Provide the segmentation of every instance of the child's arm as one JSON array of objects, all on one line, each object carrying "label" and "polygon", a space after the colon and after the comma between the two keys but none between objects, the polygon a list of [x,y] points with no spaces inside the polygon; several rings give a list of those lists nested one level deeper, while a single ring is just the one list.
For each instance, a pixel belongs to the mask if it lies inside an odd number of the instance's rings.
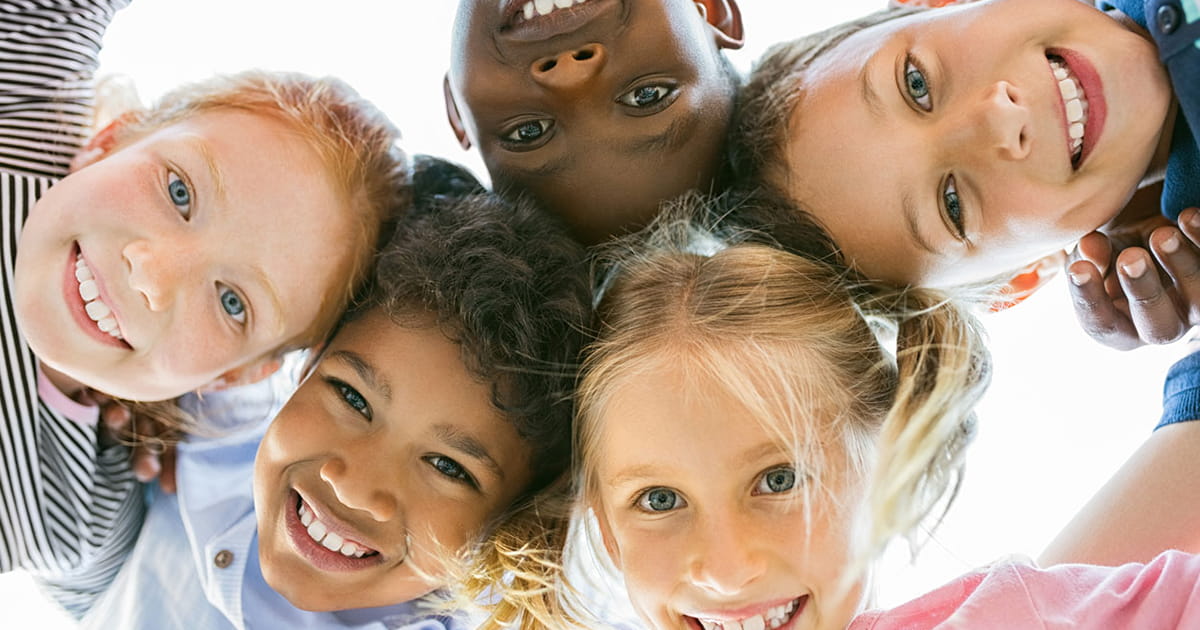
[{"label": "child's arm", "polygon": [[1101,343],[1117,349],[1128,350],[1147,344],[1161,344],[1177,341],[1200,321],[1200,211],[1189,209],[1180,214],[1178,227],[1159,215],[1145,222],[1146,237],[1140,240],[1149,246],[1119,248],[1109,236],[1096,232],[1081,238],[1078,249],[1079,258],[1068,267],[1070,289],[1077,318],[1086,332]]},{"label": "child's arm", "polygon": [[1200,552],[1200,444],[1200,366],[1200,351],[1181,360],[1170,369],[1164,389],[1164,415],[1159,427],[1067,526],[1042,554],[1040,564],[1074,563],[1117,564],[1148,561],[1163,550],[1178,549],[1194,553]]}]

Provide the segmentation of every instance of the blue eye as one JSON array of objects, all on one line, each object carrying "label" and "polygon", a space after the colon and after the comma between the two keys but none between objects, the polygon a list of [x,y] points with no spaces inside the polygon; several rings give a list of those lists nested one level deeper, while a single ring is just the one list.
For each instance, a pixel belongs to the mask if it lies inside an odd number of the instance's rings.
[{"label": "blue eye", "polygon": [[645,86],[637,87],[618,98],[618,102],[631,107],[640,108],[650,108],[662,102],[673,92],[671,86],[655,85],[647,85]]},{"label": "blue eye", "polygon": [[760,478],[755,488],[755,492],[761,494],[776,494],[786,492],[792,490],[796,484],[796,474],[793,468],[787,467],[780,467],[765,472]]},{"label": "blue eye", "polygon": [[643,510],[650,512],[665,512],[674,510],[685,506],[686,502],[674,491],[666,488],[652,488],[642,493],[637,500],[637,506]]},{"label": "blue eye", "polygon": [[466,483],[473,487],[477,487],[476,482],[463,466],[451,458],[439,455],[434,455],[424,458],[438,473],[454,480]]},{"label": "blue eye", "polygon": [[905,87],[909,97],[918,107],[927,112],[932,110],[932,102],[930,92],[930,84],[923,70],[915,64],[916,63],[910,58],[905,61]]},{"label": "blue eye", "polygon": [[373,417],[369,404],[363,395],[351,386],[343,381],[333,378],[326,378],[326,382],[331,386],[345,404],[350,408],[369,420]]},{"label": "blue eye", "polygon": [[955,179],[952,174],[947,180],[942,195],[946,215],[953,225],[960,238],[965,238],[965,228],[963,220],[963,212],[960,198],[957,192]]},{"label": "blue eye", "polygon": [[244,324],[246,319],[245,306],[240,296],[233,290],[227,287],[221,287],[219,298],[222,309],[236,322],[240,324]]},{"label": "blue eye", "polygon": [[168,172],[167,192],[171,202],[175,205],[177,209],[184,218],[190,218],[191,193],[186,183],[174,172]]},{"label": "blue eye", "polygon": [[518,144],[532,144],[543,138],[553,125],[552,121],[548,119],[537,119],[520,123],[504,134],[503,139],[508,142]]}]

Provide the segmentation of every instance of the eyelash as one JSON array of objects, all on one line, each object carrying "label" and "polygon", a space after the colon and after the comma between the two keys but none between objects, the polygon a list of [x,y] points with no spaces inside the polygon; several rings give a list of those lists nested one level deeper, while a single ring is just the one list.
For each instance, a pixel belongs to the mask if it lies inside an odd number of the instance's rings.
[{"label": "eyelash", "polygon": [[[634,498],[632,504],[634,508],[649,514],[662,514],[674,511],[687,506],[687,503],[679,493],[668,488],[660,487],[651,487],[637,494]],[[675,499],[675,503],[670,509],[664,510],[654,510],[647,505],[643,505],[644,501],[648,499],[652,493],[659,491],[663,491],[671,493]]]},{"label": "eyelash", "polygon": [[345,382],[339,379],[332,377],[325,377],[325,380],[346,406],[363,417],[370,422],[373,418],[371,408],[365,397],[361,393]]},{"label": "eyelash", "polygon": [[[554,127],[553,119],[526,119],[511,126],[501,134],[501,142],[512,150],[529,150],[541,145],[547,140]],[[539,129],[537,137],[529,139],[520,138],[520,130],[535,123]]]},{"label": "eyelash", "polygon": [[[166,191],[168,200],[176,209],[185,220],[190,220],[191,208],[194,202],[194,196],[191,186],[187,180],[172,168],[168,168],[167,175]],[[175,197],[175,192],[181,192],[186,196],[186,200],[181,201],[177,201]]]},{"label": "eyelash", "polygon": [[[237,324],[241,326],[245,326],[248,315],[248,310],[246,300],[235,290],[223,284],[218,283],[218,300],[222,310],[228,316]],[[237,301],[236,306],[226,302],[226,295],[230,296]],[[238,312],[231,312],[230,308],[236,308]]]},{"label": "eyelash", "polygon": [[[965,227],[963,219],[963,211],[961,198],[957,190],[957,183],[953,173],[946,178],[941,190],[941,197],[945,215],[950,221],[959,237],[965,240]],[[950,200],[951,195],[953,198],[953,205]]]},{"label": "eyelash", "polygon": [[[467,485],[472,488],[479,490],[479,485],[475,478],[467,471],[466,467],[453,459],[442,455],[430,455],[422,458],[425,461],[439,474],[453,481]],[[446,462],[451,464],[459,470],[458,474],[452,474],[448,473],[438,466],[438,462]]]},{"label": "eyelash", "polygon": [[[678,89],[672,84],[647,84],[632,88],[619,96],[616,100],[620,104],[635,110],[637,115],[650,115],[661,111],[673,103],[678,95]],[[642,105],[637,103],[636,96],[639,92],[647,89],[662,90],[655,101]]]},{"label": "eyelash", "polygon": [[[933,107],[932,98],[932,84],[924,67],[916,58],[910,54],[905,57],[903,82],[906,95],[909,101],[922,111],[927,113],[932,111]],[[914,95],[910,79],[915,77],[920,79],[925,93],[920,96]],[[918,99],[927,99],[928,103],[922,103]]]}]

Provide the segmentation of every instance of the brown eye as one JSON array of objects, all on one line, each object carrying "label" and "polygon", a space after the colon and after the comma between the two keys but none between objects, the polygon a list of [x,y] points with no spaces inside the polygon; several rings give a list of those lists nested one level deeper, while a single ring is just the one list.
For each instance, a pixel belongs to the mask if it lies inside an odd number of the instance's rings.
[{"label": "brown eye", "polygon": [[522,122],[518,124],[505,133],[503,137],[505,141],[516,144],[530,144],[538,141],[549,131],[552,126],[552,122],[547,119],[539,119]]}]

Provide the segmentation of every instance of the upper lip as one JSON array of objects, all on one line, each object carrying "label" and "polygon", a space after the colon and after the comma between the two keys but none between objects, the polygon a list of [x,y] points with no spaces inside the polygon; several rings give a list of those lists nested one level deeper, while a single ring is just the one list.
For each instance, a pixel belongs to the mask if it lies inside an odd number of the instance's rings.
[{"label": "upper lip", "polygon": [[[377,552],[385,556],[389,555],[384,551],[384,547],[378,541],[363,533],[357,528],[349,524],[349,519],[345,519],[335,514],[331,508],[315,499],[311,495],[297,489],[296,492],[312,512],[315,518],[327,527],[328,531],[335,533],[339,536],[371,551]],[[296,509],[294,505],[289,509]]]},{"label": "upper lip", "polygon": [[780,598],[767,601],[763,601],[738,608],[714,608],[701,611],[695,610],[687,615],[695,618],[713,621],[727,621],[738,620],[757,615],[761,615],[776,607],[787,605],[804,595]]}]

